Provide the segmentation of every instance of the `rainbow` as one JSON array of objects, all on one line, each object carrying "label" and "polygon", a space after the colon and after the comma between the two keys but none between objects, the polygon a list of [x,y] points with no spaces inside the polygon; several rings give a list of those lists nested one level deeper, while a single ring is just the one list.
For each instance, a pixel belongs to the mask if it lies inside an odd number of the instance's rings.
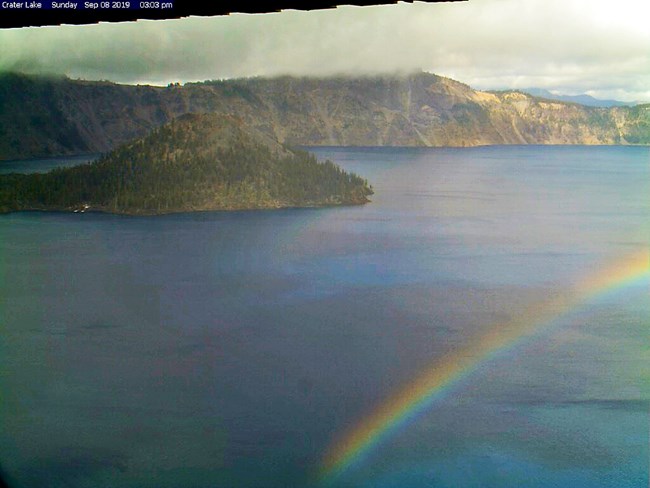
[{"label": "rainbow", "polygon": [[362,459],[376,446],[424,410],[454,384],[474,371],[483,363],[497,354],[518,344],[558,318],[597,296],[644,280],[650,276],[650,252],[646,250],[614,263],[580,281],[568,290],[528,306],[519,314],[510,320],[496,324],[488,328],[489,332],[478,337],[461,349],[438,360],[404,388],[388,399],[353,429],[333,443],[323,459],[320,477],[321,483],[333,480]]}]

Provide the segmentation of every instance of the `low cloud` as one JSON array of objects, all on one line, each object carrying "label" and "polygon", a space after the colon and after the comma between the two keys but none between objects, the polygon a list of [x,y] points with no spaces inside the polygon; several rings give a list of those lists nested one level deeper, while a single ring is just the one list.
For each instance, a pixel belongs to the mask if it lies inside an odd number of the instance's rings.
[{"label": "low cloud", "polygon": [[90,25],[16,29],[0,31],[0,69],[36,73],[60,73],[87,79],[108,79],[116,82],[165,84],[169,82],[286,74],[314,76],[408,72],[420,69],[451,77],[483,89],[542,87],[572,94],[588,92],[602,98],[617,98],[627,101],[650,100],[650,31],[647,27],[650,4],[633,0],[606,1],[601,0],[470,0],[462,3],[430,4],[420,3],[370,7],[341,7],[329,10],[305,12],[291,11],[259,15],[239,14],[221,17]]}]

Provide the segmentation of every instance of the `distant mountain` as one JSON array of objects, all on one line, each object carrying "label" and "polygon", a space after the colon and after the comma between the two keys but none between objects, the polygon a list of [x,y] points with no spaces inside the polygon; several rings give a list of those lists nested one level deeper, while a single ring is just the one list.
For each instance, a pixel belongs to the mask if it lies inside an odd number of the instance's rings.
[{"label": "distant mountain", "polygon": [[24,175],[14,174],[0,176],[0,211],[27,210],[98,211],[133,214],[154,214],[191,211],[318,206],[366,203],[372,191],[365,180],[353,174],[348,174],[329,161],[320,164],[310,153],[288,149],[262,133],[245,126],[236,117],[214,114],[182,116],[155,130],[148,136],[117,148],[95,163],[55,170],[49,173]]},{"label": "distant mountain", "polygon": [[557,95],[547,90],[539,88],[525,88],[519,90],[521,91],[543,99],[562,101],[572,103],[576,103],[587,106],[594,107],[611,107],[634,106],[634,103],[629,103],[613,100],[604,100],[598,99],[586,94],[576,95]]},{"label": "distant mountain", "polygon": [[0,75],[0,160],[109,151],[126,142],[143,137],[152,130],[185,113],[210,113],[235,114],[248,126],[280,142],[296,145],[389,146],[467,146],[501,144],[650,144],[650,106],[599,108],[537,98],[517,91],[481,92],[459,82],[427,73],[405,76],[302,78],[292,77],[237,79],[161,87],[120,85],[107,82],[93,82],[10,74]]}]

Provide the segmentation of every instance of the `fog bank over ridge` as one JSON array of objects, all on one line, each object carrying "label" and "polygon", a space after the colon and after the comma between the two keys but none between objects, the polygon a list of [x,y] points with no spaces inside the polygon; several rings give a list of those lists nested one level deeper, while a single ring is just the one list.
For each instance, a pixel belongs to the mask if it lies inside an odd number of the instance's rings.
[{"label": "fog bank over ridge", "polygon": [[482,1],[429,4],[421,3],[366,7],[341,7],[329,10],[304,12],[294,11],[257,15],[235,15],[209,18],[193,17],[175,20],[0,30],[0,71],[16,71],[28,73],[64,73],[71,77],[94,80],[107,79],[115,82],[165,85],[169,83],[243,77],[280,75],[315,76],[409,73],[424,70],[462,81],[478,89],[494,89],[536,87],[556,90],[565,94],[586,93],[596,98],[621,100],[625,102],[650,101],[650,34],[646,21],[650,16],[650,5],[639,0],[623,0],[619,2],[576,0],[486,0]]}]

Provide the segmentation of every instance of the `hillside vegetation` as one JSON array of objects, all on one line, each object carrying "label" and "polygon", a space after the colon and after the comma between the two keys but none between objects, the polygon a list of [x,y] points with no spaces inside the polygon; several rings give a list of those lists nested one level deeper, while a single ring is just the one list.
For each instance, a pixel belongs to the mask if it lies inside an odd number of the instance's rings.
[{"label": "hillside vegetation", "polygon": [[310,153],[288,149],[265,135],[246,127],[235,117],[211,114],[183,116],[155,130],[148,136],[120,147],[93,163],[53,171],[49,173],[24,175],[15,174],[0,176],[0,211],[25,210],[103,211],[116,213],[149,214],[190,211],[317,206],[365,203],[372,192],[366,181],[356,175],[347,173],[329,161],[319,163]]},{"label": "hillside vegetation", "polygon": [[12,159],[103,152],[146,135],[152,130],[185,113],[236,114],[245,124],[283,143],[294,145],[391,146],[466,146],[500,144],[650,144],[650,106],[600,108],[538,98],[521,92],[480,92],[454,80],[426,73],[407,76],[308,78],[293,77],[237,79],[161,87],[120,85],[107,82],[74,81],[63,77],[50,78],[11,74],[0,75],[0,159]]}]

